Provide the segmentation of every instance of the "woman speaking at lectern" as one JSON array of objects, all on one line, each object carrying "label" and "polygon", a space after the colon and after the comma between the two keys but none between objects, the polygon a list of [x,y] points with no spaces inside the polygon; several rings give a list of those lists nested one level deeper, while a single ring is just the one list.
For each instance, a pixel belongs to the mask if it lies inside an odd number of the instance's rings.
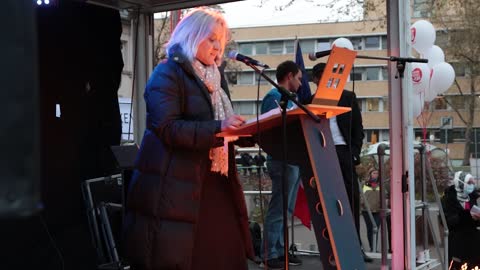
[{"label": "woman speaking at lectern", "polygon": [[248,227],[248,218],[243,194],[236,169],[232,142],[232,138],[216,138],[217,133],[234,129],[242,125],[245,120],[234,114],[227,90],[221,88],[221,76],[217,66],[221,59],[229,33],[225,20],[218,11],[198,7],[185,16],[176,27],[166,47],[168,59],[157,66],[148,81],[144,95],[147,109],[147,126],[136,162],[136,166],[127,196],[127,210],[124,226],[124,244],[126,256],[136,269],[186,270],[197,269],[220,269],[247,270],[247,257],[253,258],[253,249]]}]

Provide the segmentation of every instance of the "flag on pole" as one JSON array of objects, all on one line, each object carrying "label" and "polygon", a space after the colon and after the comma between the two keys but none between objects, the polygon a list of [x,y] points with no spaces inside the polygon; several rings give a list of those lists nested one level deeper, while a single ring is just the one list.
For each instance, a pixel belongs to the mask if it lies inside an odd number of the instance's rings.
[{"label": "flag on pole", "polygon": [[[303,59],[303,56],[298,38],[295,41],[295,63],[299,66],[302,73],[302,85],[298,91],[297,96],[300,103],[305,104],[309,103],[311,100],[311,92],[308,79],[308,75],[306,72]],[[301,220],[302,224],[311,230],[311,217],[304,188],[300,183],[296,199],[296,202],[293,214],[295,216]]]},{"label": "flag on pole", "polygon": [[298,91],[297,94],[298,99],[300,103],[305,104],[310,102],[311,98],[311,92],[308,79],[308,75],[306,72],[303,59],[303,56],[298,38],[295,41],[296,54],[295,52],[295,63],[299,66],[302,73],[302,82],[301,80],[302,85]]}]

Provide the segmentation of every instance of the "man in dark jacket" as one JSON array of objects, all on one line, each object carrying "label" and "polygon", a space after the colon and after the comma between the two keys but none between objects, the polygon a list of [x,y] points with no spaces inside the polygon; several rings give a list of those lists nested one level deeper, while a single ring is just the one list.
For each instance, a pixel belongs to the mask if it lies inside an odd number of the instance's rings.
[{"label": "man in dark jacket", "polygon": [[[360,240],[359,227],[360,229],[360,190],[358,184],[358,177],[355,170],[355,165],[360,164],[360,153],[363,142],[364,135],[362,121],[362,117],[355,93],[344,89],[337,106],[350,107],[352,111],[330,118],[330,127],[340,165],[341,170],[353,215],[358,235]],[[325,63],[318,63],[313,68],[312,73],[313,81],[317,86],[326,66]],[[373,260],[364,254],[364,259],[367,263]]]}]

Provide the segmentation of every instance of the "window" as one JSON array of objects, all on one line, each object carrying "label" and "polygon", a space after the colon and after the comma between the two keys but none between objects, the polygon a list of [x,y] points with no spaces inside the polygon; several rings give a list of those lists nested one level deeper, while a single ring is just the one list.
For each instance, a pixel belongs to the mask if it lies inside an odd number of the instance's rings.
[{"label": "window", "polygon": [[251,43],[240,43],[239,46],[239,52],[242,54],[249,55],[253,55],[253,44]]},{"label": "window", "polygon": [[466,106],[466,102],[465,97],[461,95],[456,95],[458,96],[450,96],[448,97],[450,102],[453,109],[462,110],[464,110]]},{"label": "window", "polygon": [[237,84],[237,72],[225,72],[225,75],[228,83],[233,84]]},{"label": "window", "polygon": [[253,72],[242,72],[238,74],[237,79],[238,84],[243,85],[249,85],[253,84]]},{"label": "window", "polygon": [[459,77],[464,77],[466,73],[466,65],[463,63],[455,62],[451,63],[451,64],[455,71],[455,75]]},{"label": "window", "polygon": [[378,98],[368,98],[367,100],[366,98],[367,109],[366,107],[367,112],[378,112],[380,108],[380,99]]},{"label": "window", "polygon": [[254,100],[249,100],[247,101],[232,101],[232,105],[235,113],[241,115],[252,115],[256,114],[256,105],[255,107],[256,101]]},{"label": "window", "polygon": [[439,46],[440,48],[444,48],[448,46],[448,42],[449,36],[446,31],[447,30],[438,30],[440,31],[436,31],[436,35],[435,44]]},{"label": "window", "polygon": [[[254,84],[256,85],[258,82],[258,78],[261,77],[260,84],[268,84],[267,80],[262,76],[255,72],[255,79]],[[275,80],[275,75],[276,75],[275,71],[266,71],[265,74],[267,76],[273,80]]]},{"label": "window", "polygon": [[379,138],[379,130],[365,130],[366,138],[367,143],[371,143],[373,144],[378,142]]},{"label": "window", "polygon": [[388,97],[383,97],[383,111],[385,112],[389,110]]},{"label": "window", "polygon": [[460,142],[464,142],[466,137],[465,132],[466,130],[462,128],[455,128],[457,129],[453,129],[452,136],[454,141]]},{"label": "window", "polygon": [[124,64],[124,67],[125,65],[124,71],[130,71],[130,67],[129,65],[130,61],[130,57],[128,45],[128,41],[124,40],[122,40],[121,43],[121,51]]},{"label": "window", "polygon": [[[269,42],[269,53],[272,54],[283,54],[283,41],[277,41],[273,42]],[[303,51],[303,46],[302,48],[302,53]]]},{"label": "window", "polygon": [[387,37],[388,36],[384,35],[381,37],[382,42],[381,43],[381,49],[385,49],[384,50],[388,48]]},{"label": "window", "polygon": [[367,68],[366,69],[366,80],[379,80],[380,67],[369,67]]},{"label": "window", "polygon": [[363,46],[362,43],[363,45],[362,38],[360,37],[352,37],[354,38],[350,38],[350,40],[352,43],[354,50],[363,50]]},{"label": "window", "polygon": [[437,98],[433,100],[433,102],[435,110],[445,110],[447,109],[447,105],[446,101],[442,98]]},{"label": "window", "polygon": [[384,80],[388,80],[388,70],[386,66],[382,66],[384,67],[381,67],[381,72],[382,78],[380,79]]},{"label": "window", "polygon": [[380,37],[378,36],[368,36],[370,37],[365,37],[365,48],[368,49],[379,49],[380,47]]},{"label": "window", "polygon": [[256,48],[255,54],[258,55],[267,54],[268,43],[264,42],[262,43],[256,43],[255,46],[255,50]]},{"label": "window", "polygon": [[351,70],[350,76],[350,80],[353,81],[361,81],[362,79],[362,73],[364,72],[364,68],[355,68]]},{"label": "window", "polygon": [[365,111],[366,103],[366,99],[364,98],[357,98],[358,106],[359,106],[360,112],[364,112]]},{"label": "window", "polygon": [[300,44],[302,51],[302,53],[310,53],[315,52],[315,40],[300,40]]},{"label": "window", "polygon": [[[296,43],[292,40],[288,40],[290,41],[284,41],[285,47],[285,53],[289,54],[293,54],[294,52],[294,43]],[[302,51],[303,53],[303,50]]]},{"label": "window", "polygon": [[431,1],[433,0],[414,0],[413,3],[413,17],[416,18],[426,18],[430,16],[431,12],[430,13],[431,7]]},{"label": "window", "polygon": [[319,39],[317,42],[317,50],[319,51],[330,50],[331,46],[330,44],[330,40],[328,39]]},{"label": "window", "polygon": [[391,130],[387,129],[385,130],[381,130],[380,133],[379,141],[389,141],[389,131]]}]

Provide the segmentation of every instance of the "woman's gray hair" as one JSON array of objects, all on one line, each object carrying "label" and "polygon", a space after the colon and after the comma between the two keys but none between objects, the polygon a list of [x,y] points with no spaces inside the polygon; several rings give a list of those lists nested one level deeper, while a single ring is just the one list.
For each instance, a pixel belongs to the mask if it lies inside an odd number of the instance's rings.
[{"label": "woman's gray hair", "polygon": [[[193,61],[196,55],[199,44],[212,33],[214,27],[217,23],[224,29],[224,34],[220,41],[220,52],[217,58],[221,58],[223,55],[226,43],[229,37],[229,33],[226,21],[221,13],[212,9],[202,7],[200,8],[195,8],[184,17],[178,24],[173,32],[169,41],[166,46],[167,55],[170,57],[173,52],[172,47],[178,44],[189,61]],[[217,63],[221,59],[216,59]]]}]

